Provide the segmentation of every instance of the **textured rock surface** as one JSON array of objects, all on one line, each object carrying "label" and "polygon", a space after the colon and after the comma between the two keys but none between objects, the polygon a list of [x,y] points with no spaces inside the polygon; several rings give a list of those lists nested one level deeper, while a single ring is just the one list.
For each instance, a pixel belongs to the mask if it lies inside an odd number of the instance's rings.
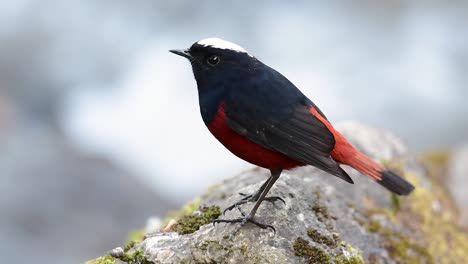
[{"label": "textured rock surface", "polygon": [[448,187],[456,202],[460,210],[460,221],[463,225],[468,227],[468,144],[465,144],[454,152],[451,159],[449,167],[449,178]]},{"label": "textured rock surface", "polygon": [[[214,226],[208,223],[192,234],[181,235],[171,232],[153,234],[125,253],[144,255],[144,263],[368,263],[462,263],[466,258],[464,250],[468,245],[468,237],[453,224],[455,216],[452,204],[443,191],[428,178],[423,165],[406,153],[406,149],[400,140],[387,133],[354,123],[345,123],[337,127],[360,149],[374,158],[403,173],[418,187],[410,197],[396,198],[380,186],[353,170],[346,168],[356,183],[351,185],[337,178],[311,167],[302,168],[284,173],[272,189],[269,195],[278,195],[285,199],[286,205],[279,203],[273,204],[265,202],[260,208],[256,217],[258,221],[276,226],[277,234],[248,224],[232,239],[228,238],[236,225],[218,224]],[[249,193],[254,192],[268,176],[268,171],[261,169],[252,169],[216,185],[185,208],[195,208],[199,205],[215,205],[224,208],[241,198],[237,192]],[[234,218],[240,215],[236,209],[221,218]],[[242,206],[244,211],[248,211],[252,204]]]}]

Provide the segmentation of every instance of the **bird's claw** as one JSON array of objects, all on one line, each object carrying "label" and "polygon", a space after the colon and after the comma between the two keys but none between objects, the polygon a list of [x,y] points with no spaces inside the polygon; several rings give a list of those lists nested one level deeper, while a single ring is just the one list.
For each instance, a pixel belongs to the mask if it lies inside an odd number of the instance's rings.
[{"label": "bird's claw", "polygon": [[264,200],[269,202],[271,203],[275,203],[277,201],[281,201],[285,206],[286,204],[286,203],[284,199],[278,196],[273,196],[269,197],[265,197],[265,199]]},{"label": "bird's claw", "polygon": [[[245,197],[240,200],[241,201],[245,200],[248,202],[253,202],[257,201],[258,198],[254,198],[255,195],[243,193],[240,193],[238,194]],[[265,197],[264,200],[273,203],[277,201],[281,201],[282,203],[286,205],[286,203],[284,199],[278,196],[272,196],[270,197]]]},{"label": "bird's claw", "polygon": [[224,209],[223,214],[224,216],[226,212],[229,211],[230,211],[235,208],[239,208],[239,206],[248,202],[250,202],[245,200],[241,200],[232,205]]},{"label": "bird's claw", "polygon": [[250,214],[248,215],[237,206],[236,207],[239,211],[241,213],[242,217],[233,219],[215,219],[213,222],[214,227],[216,223],[231,223],[229,224],[236,223],[240,223],[240,225],[235,229],[234,230],[229,237],[231,240],[247,222],[249,222],[263,229],[267,229],[269,228],[274,232],[272,233],[276,234],[276,229],[271,225],[264,224],[260,223],[253,219],[253,218]]},{"label": "bird's claw", "polygon": [[[245,204],[249,202],[256,202],[258,199],[259,198],[252,194],[239,193],[239,195],[244,196],[242,199],[230,206],[225,209],[224,208],[223,214],[224,216],[227,211],[231,211],[232,209],[237,208],[238,208],[240,211],[239,206]],[[281,201],[285,206],[286,204],[286,203],[284,199],[278,196],[272,196],[270,197],[266,197],[265,196],[264,201],[267,201],[273,204],[277,201]]]},{"label": "bird's claw", "polygon": [[268,229],[268,228],[272,230],[274,234],[276,234],[276,230],[272,225],[264,224],[258,222],[251,217],[249,216],[243,216],[243,217],[232,219],[217,219],[213,221],[213,225],[217,224],[218,223],[229,223],[231,224],[236,223],[240,223],[240,226],[234,230],[233,234],[231,236],[235,235],[240,229],[243,226],[248,222],[253,224],[263,229]]}]

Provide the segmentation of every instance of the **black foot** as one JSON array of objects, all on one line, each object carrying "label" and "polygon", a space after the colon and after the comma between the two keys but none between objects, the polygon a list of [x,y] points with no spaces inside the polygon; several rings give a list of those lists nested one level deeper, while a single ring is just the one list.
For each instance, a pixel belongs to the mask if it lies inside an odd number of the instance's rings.
[{"label": "black foot", "polygon": [[[250,194],[238,193],[243,196],[245,197],[242,199],[230,206],[226,208],[223,212],[224,215],[227,211],[230,211],[235,208],[239,208],[240,205],[250,202],[256,202],[258,199],[258,195],[254,194]],[[276,196],[272,196],[270,197],[266,197],[265,196],[264,201],[267,201],[271,203],[275,203],[276,201],[280,201],[286,204],[286,202],[280,197]]]},{"label": "black foot", "polygon": [[[281,201],[285,206],[286,204],[286,203],[284,199],[278,196],[268,196],[270,197],[265,197],[263,201],[267,201],[271,203],[275,203],[277,201]],[[253,197],[255,196],[251,194],[239,193],[241,195],[245,197],[241,200],[248,199],[250,200],[247,202],[256,202],[258,199],[258,197]]]},{"label": "black foot", "polygon": [[213,221],[213,225],[214,225],[218,223],[227,223],[231,224],[236,223],[240,223],[240,226],[235,229],[230,236],[230,238],[237,234],[240,229],[248,222],[253,224],[263,229],[267,229],[269,228],[275,233],[276,233],[276,229],[271,225],[264,224],[260,223],[253,219],[254,218],[249,215],[245,215],[241,210],[242,217],[233,219],[217,219]]}]

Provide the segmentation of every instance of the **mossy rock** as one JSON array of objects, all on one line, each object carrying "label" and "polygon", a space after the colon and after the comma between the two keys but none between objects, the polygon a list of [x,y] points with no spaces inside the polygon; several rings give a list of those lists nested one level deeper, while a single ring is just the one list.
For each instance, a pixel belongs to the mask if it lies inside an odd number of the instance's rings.
[{"label": "mossy rock", "polygon": [[200,208],[198,212],[193,213],[190,215],[186,215],[180,218],[177,223],[174,227],[174,231],[180,234],[189,234],[194,232],[198,230],[202,226],[210,223],[221,215],[221,211],[220,207],[216,206],[212,206],[208,207],[205,206]]},{"label": "mossy rock", "polygon": [[[286,201],[286,205],[266,203],[261,205],[256,216],[257,221],[275,226],[276,233],[247,224],[235,236],[231,236],[237,225],[221,224],[214,226],[209,223],[218,216],[224,219],[232,219],[241,215],[238,209],[227,212],[225,216],[221,216],[221,210],[242,198],[237,193],[254,193],[268,176],[268,171],[256,169],[245,172],[223,182],[187,204],[184,208],[170,215],[167,219],[176,218],[180,223],[173,229],[178,232],[159,233],[131,246],[129,252],[144,252],[145,261],[157,263],[326,263],[334,264],[387,263],[465,263],[468,258],[468,235],[456,226],[457,210],[441,181],[443,170],[432,171],[433,166],[427,163],[421,163],[421,158],[409,155],[389,158],[389,153],[401,153],[402,145],[395,137],[367,127],[359,127],[359,134],[354,126],[352,133],[343,133],[365,153],[373,153],[373,159],[384,161],[385,165],[397,171],[416,186],[415,192],[406,197],[396,197],[372,181],[351,170],[347,171],[356,183],[351,185],[317,169],[307,167],[284,173],[272,189],[269,195],[280,196]],[[249,203],[239,207],[245,214],[253,205]],[[369,143],[369,138],[379,141],[377,150],[373,142]],[[439,156],[438,163],[444,159]]]},{"label": "mossy rock", "polygon": [[109,255],[105,255],[96,259],[85,262],[85,264],[115,264],[115,263],[117,259]]}]

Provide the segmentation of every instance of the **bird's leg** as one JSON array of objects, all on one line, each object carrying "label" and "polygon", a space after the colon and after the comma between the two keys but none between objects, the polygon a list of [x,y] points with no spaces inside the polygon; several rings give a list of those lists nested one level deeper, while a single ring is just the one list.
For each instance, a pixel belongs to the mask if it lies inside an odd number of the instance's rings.
[{"label": "bird's leg", "polygon": [[[250,202],[257,202],[261,194],[264,190],[273,177],[271,176],[270,176],[255,193],[251,194],[239,193],[240,195],[244,196],[242,199],[230,206],[226,208],[223,212],[224,215],[227,211],[230,211],[235,208],[238,208],[240,211],[240,205]],[[269,197],[265,197],[264,200],[273,203],[277,201],[281,201],[285,204],[287,203],[280,197],[276,196],[273,196]]]},{"label": "bird's leg", "polygon": [[[256,192],[255,194],[251,194],[239,193],[241,195],[245,197],[241,200],[247,199],[246,203],[247,202],[256,202],[258,199],[261,193],[262,192]],[[264,198],[264,201],[267,201],[271,203],[275,203],[276,201],[280,201],[284,204],[286,204],[285,200],[282,198],[278,196],[268,196]]]},{"label": "bird's leg", "polygon": [[255,204],[250,213],[246,215],[243,211],[240,210],[242,217],[228,220],[224,219],[218,219],[212,222],[213,224],[220,223],[240,223],[240,225],[233,233],[234,236],[238,232],[240,228],[248,222],[252,223],[263,229],[270,228],[275,232],[276,232],[275,228],[270,225],[262,224],[253,219],[261,203],[265,200],[266,196],[269,191],[281,174],[282,170],[271,170],[271,177],[264,184],[260,189],[263,189],[260,194]]},{"label": "bird's leg", "polygon": [[257,201],[263,191],[268,184],[272,177],[270,176],[254,194],[250,194],[238,193],[243,196],[244,196],[242,199],[230,206],[226,208],[223,212],[224,215],[226,212],[231,210],[235,208],[239,208],[239,206],[246,203],[251,202]]},{"label": "bird's leg", "polygon": [[258,200],[258,199],[265,188],[268,184],[272,177],[270,176],[262,185],[255,193],[251,194],[239,193],[241,195],[245,197],[241,200],[247,200],[251,199],[251,200],[255,199],[255,201]]}]

